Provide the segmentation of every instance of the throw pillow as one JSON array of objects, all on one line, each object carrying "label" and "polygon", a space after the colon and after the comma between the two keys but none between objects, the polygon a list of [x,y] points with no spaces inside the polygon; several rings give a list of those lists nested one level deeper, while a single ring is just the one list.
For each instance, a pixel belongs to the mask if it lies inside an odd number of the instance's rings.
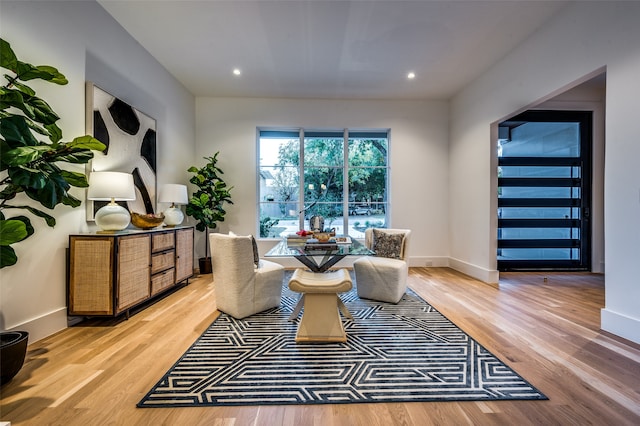
[{"label": "throw pillow", "polygon": [[259,265],[259,261],[260,261],[258,248],[257,243],[255,238],[251,235],[253,250],[253,257],[255,266],[258,267]]},{"label": "throw pillow", "polygon": [[378,257],[384,257],[398,259],[400,258],[404,237],[403,233],[392,234],[373,229],[373,249]]}]

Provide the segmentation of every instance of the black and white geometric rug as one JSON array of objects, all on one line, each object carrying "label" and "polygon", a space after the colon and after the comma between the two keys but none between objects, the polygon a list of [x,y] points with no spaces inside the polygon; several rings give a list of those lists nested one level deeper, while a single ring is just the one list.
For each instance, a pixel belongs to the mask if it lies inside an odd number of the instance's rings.
[{"label": "black and white geometric rug", "polygon": [[287,321],[299,294],[290,292],[285,284],[281,306],[239,321],[223,313],[218,318],[139,403],[137,407],[185,407],[198,406],[300,404],[442,401],[546,400],[544,395],[409,289],[397,305],[358,298],[354,289],[340,296],[353,316],[353,320],[343,320],[347,336],[347,343],[296,344],[294,340],[298,323]]}]

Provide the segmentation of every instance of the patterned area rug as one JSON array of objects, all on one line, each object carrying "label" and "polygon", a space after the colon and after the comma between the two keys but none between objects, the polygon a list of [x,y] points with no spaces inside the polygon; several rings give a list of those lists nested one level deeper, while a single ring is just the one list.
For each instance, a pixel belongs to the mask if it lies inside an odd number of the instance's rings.
[{"label": "patterned area rug", "polygon": [[487,400],[543,400],[545,396],[409,289],[398,305],[359,299],[354,289],[340,296],[353,316],[353,320],[343,321],[348,337],[347,343],[295,344],[297,322],[287,320],[297,301],[298,294],[290,292],[285,284],[281,306],[239,321],[223,313],[138,404],[138,407],[178,407],[201,406],[348,403]]}]

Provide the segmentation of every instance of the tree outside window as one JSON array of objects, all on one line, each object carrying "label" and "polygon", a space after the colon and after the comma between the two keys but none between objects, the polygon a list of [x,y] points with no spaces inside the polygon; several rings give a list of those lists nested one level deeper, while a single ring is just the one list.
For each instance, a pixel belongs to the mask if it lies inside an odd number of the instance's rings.
[{"label": "tree outside window", "polygon": [[258,130],[259,172],[260,179],[258,208],[260,221],[260,238],[280,238],[303,228],[309,230],[309,217],[316,215],[324,216],[326,228],[335,229],[338,234],[348,234],[357,238],[362,238],[367,227],[384,227],[387,222],[387,196],[388,168],[387,163],[388,141],[388,130],[380,131],[322,131],[297,129],[293,130]]}]

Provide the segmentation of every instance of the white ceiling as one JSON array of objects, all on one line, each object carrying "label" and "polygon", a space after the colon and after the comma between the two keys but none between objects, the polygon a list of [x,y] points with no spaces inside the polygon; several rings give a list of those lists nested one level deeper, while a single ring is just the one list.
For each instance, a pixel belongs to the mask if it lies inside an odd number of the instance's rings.
[{"label": "white ceiling", "polygon": [[[97,0],[101,5],[146,49],[196,96],[380,99],[448,99],[524,40],[567,3],[563,1],[407,0],[367,0],[351,1],[329,0],[230,0],[193,1],[189,0]],[[243,71],[239,78],[231,73],[236,66]],[[413,81],[405,78],[410,70],[417,74]]]}]

